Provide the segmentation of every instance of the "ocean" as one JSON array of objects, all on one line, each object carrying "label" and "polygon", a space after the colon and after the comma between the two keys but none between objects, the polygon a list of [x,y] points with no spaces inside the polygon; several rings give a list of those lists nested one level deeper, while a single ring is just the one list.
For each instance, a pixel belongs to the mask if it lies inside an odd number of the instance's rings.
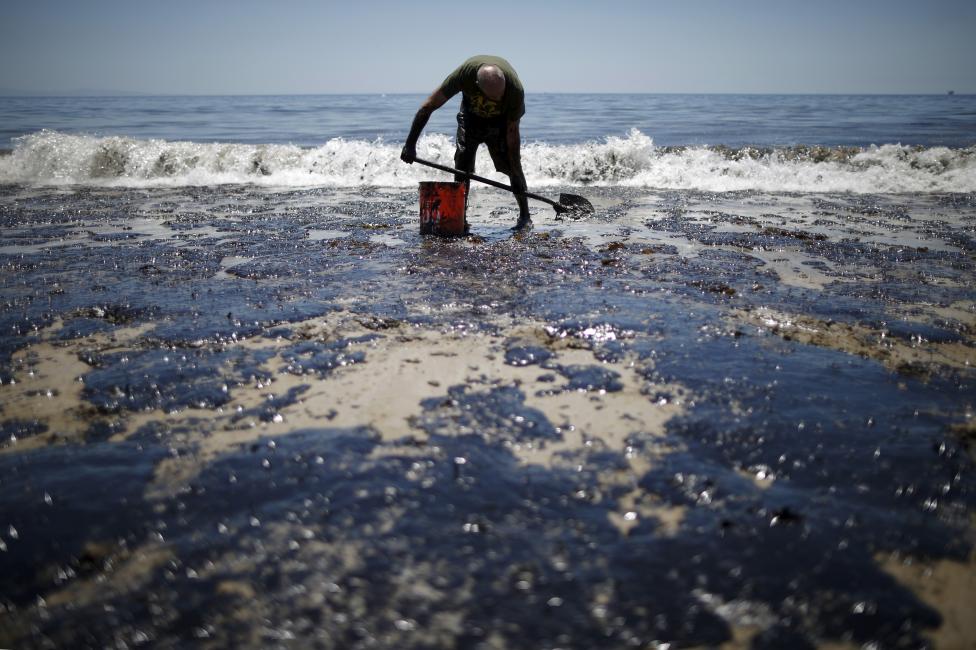
[{"label": "ocean", "polygon": [[[785,95],[633,95],[529,94],[522,129],[524,165],[530,185],[590,184],[673,189],[884,192],[911,191],[971,191],[976,189],[976,96]],[[0,98],[0,147],[13,151],[0,159],[0,182],[152,186],[252,183],[271,186],[410,186],[426,173],[400,164],[397,155],[422,95],[320,95],[308,96]],[[458,99],[454,99],[434,115],[420,144],[419,154],[449,165]],[[477,171],[492,174],[486,159]]]},{"label": "ocean", "polygon": [[[449,648],[613,648],[972,647],[976,627],[976,267],[976,96],[530,95],[522,130],[528,186],[543,195],[583,194],[596,212],[564,215],[531,201],[532,228],[513,233],[518,210],[511,194],[474,182],[467,200],[468,236],[451,238],[420,235],[417,182],[449,176],[398,160],[404,136],[421,95],[293,97],[0,98],[0,409],[0,647]],[[420,156],[451,164],[455,107],[437,112],[417,148]],[[482,153],[477,171],[502,180]]]}]

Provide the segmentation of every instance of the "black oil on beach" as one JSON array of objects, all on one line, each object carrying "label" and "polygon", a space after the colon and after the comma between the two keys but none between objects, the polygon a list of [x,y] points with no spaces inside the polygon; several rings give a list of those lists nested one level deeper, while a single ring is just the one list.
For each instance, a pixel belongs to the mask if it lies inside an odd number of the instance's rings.
[{"label": "black oil on beach", "polygon": [[[447,177],[398,159],[417,96],[0,98],[0,506],[0,647],[521,648],[970,648],[974,641],[976,461],[976,152],[973,96],[530,95],[523,127],[523,164],[530,189],[554,198],[569,191],[595,203],[592,217],[558,220],[548,206],[533,206],[534,229],[513,236],[516,208],[511,196],[479,185],[471,196],[469,237],[444,239],[419,236],[417,182]],[[442,110],[418,144],[418,156],[444,164],[453,161],[452,110]],[[477,173],[493,175],[484,153]]]},{"label": "black oil on beach", "polygon": [[549,210],[536,209],[534,231],[511,236],[514,204],[495,190],[476,189],[470,237],[451,240],[419,237],[415,188],[264,189],[245,185],[161,188],[49,187],[0,185],[0,269],[0,647],[217,647],[430,648],[811,647],[824,644],[905,648],[972,641],[974,466],[976,197],[971,193],[888,194],[731,192],[568,186],[595,202],[598,215],[583,221],[554,221]]}]

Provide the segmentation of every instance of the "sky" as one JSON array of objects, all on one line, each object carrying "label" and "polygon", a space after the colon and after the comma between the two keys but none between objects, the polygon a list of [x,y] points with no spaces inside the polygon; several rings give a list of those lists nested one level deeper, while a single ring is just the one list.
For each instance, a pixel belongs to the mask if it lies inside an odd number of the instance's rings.
[{"label": "sky", "polygon": [[529,92],[760,93],[976,93],[976,0],[642,0],[577,1],[497,0],[488,3],[390,0],[227,0],[5,0],[0,7],[0,92],[7,94],[142,93],[183,94],[419,93],[432,91],[455,66],[472,54],[496,54],[509,59]]}]

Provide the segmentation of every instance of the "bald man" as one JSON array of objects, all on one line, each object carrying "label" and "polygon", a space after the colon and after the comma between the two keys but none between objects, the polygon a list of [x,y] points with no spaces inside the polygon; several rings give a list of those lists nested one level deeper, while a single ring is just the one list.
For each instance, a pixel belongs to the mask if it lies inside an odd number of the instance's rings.
[{"label": "bald man", "polygon": [[[486,144],[496,170],[509,176],[519,208],[519,217],[514,229],[519,230],[532,225],[525,193],[527,187],[521,163],[519,122],[525,111],[523,87],[512,66],[502,57],[479,55],[468,59],[446,78],[439,88],[432,93],[421,106],[414,119],[401,155],[403,161],[413,163],[416,158],[416,143],[431,114],[457,93],[462,92],[461,109],[457,116],[458,128],[456,140],[455,167],[461,171],[474,172],[477,148],[482,143]],[[464,177],[458,176],[457,181],[465,181]]]}]

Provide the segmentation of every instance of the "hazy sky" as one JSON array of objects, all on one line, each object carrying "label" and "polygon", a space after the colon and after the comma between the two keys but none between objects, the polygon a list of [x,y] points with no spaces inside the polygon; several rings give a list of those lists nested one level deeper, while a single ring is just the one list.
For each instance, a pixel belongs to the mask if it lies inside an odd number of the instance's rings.
[{"label": "hazy sky", "polygon": [[461,60],[476,52],[503,55],[516,67],[529,92],[945,93],[976,93],[976,0],[750,0],[572,1],[499,0],[481,3],[467,1],[187,0],[4,0],[0,12],[0,91],[71,92],[82,90],[188,94],[249,94],[431,91]]}]

